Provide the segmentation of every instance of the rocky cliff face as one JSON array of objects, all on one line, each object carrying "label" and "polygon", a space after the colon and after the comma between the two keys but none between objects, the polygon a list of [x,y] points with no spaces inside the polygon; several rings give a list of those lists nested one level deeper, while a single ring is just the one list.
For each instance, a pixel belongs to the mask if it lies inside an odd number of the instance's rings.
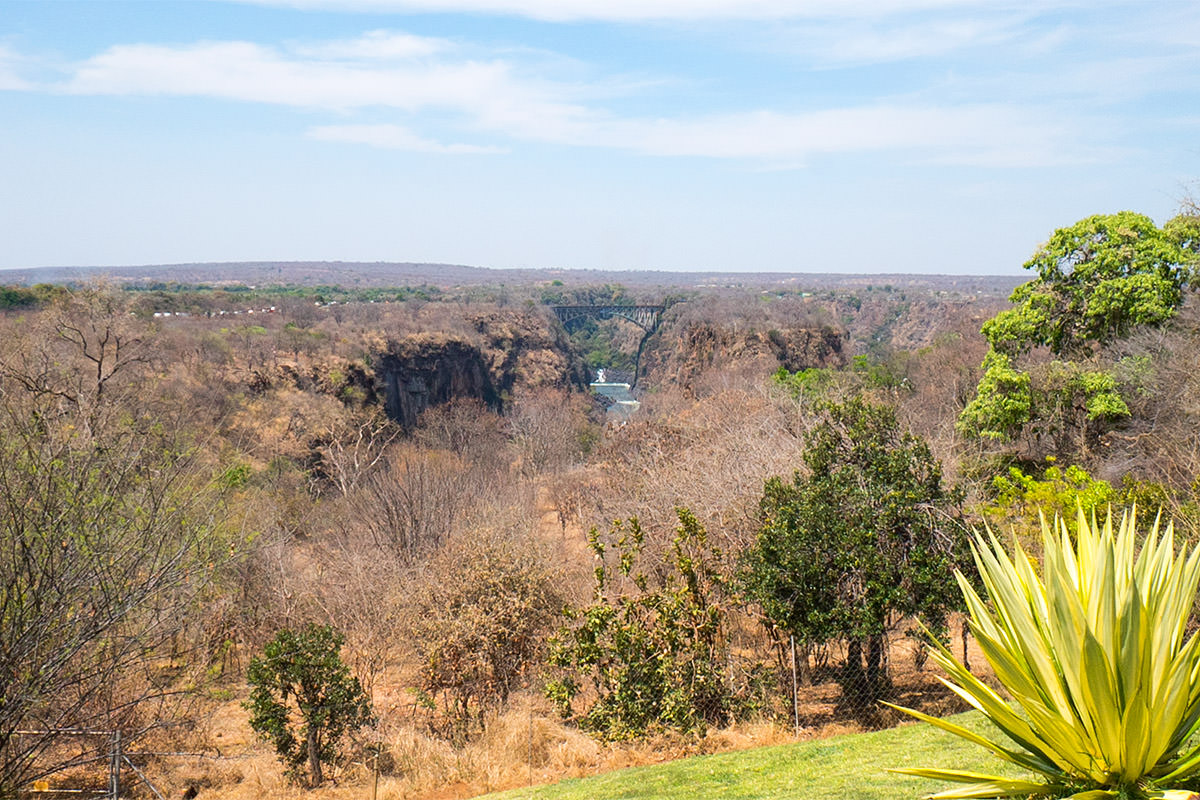
[{"label": "rocky cliff face", "polygon": [[477,398],[498,411],[511,396],[546,388],[586,388],[588,376],[583,364],[571,351],[562,330],[542,313],[498,309],[469,314],[466,319],[474,332],[467,334],[425,333],[389,340],[385,348],[371,357],[376,368],[375,383],[389,417],[410,428],[425,409],[458,398]]},{"label": "rocky cliff face", "polygon": [[420,334],[397,341],[389,341],[387,351],[375,355],[376,383],[384,400],[384,408],[389,417],[407,427],[412,427],[425,409],[458,398],[472,398],[481,400],[494,409],[499,410],[500,397],[478,346],[467,341],[438,334]]},{"label": "rocky cliff face", "polygon": [[845,332],[832,327],[807,325],[762,331],[703,322],[691,322],[675,332],[664,331],[660,342],[647,353],[647,375],[651,384],[676,384],[692,395],[705,383],[718,380],[721,374],[750,371],[760,374],[772,372],[782,366],[791,371],[814,367],[841,367],[847,362]]}]

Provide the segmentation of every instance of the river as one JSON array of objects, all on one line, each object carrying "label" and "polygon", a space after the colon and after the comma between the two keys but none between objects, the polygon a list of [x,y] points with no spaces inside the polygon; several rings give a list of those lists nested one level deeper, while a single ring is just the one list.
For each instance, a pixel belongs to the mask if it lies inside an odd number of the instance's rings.
[{"label": "river", "polygon": [[640,404],[633,396],[628,383],[606,381],[605,369],[598,369],[596,376],[596,380],[590,384],[591,389],[598,394],[611,399],[613,403],[608,410],[609,421],[620,422],[627,420],[632,413],[637,410]]}]

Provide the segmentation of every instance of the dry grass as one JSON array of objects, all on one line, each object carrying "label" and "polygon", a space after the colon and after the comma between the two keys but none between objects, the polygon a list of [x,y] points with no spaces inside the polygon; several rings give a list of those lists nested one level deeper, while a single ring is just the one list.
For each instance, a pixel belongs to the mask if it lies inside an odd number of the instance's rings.
[{"label": "dry grass", "polygon": [[[198,797],[219,800],[250,800],[265,797],[301,800],[333,800],[373,798],[380,800],[459,800],[490,792],[590,776],[623,768],[662,763],[690,756],[729,752],[865,731],[894,719],[864,723],[838,710],[836,685],[826,684],[803,689],[800,710],[803,727],[797,736],[790,724],[762,720],[745,722],[698,737],[666,734],[635,743],[605,745],[559,720],[544,699],[530,691],[513,696],[504,712],[489,715],[485,732],[459,749],[428,732],[403,687],[403,675],[388,671],[377,686],[375,701],[382,721],[370,735],[387,746],[377,786],[370,760],[352,752],[348,762],[331,772],[334,780],[312,792],[290,784],[271,750],[252,736],[240,698],[216,701],[196,734],[196,746],[216,756],[203,758],[162,758],[145,764],[146,772],[166,797],[178,797],[190,786],[199,790]],[[896,669],[897,689],[902,703],[918,704],[938,714],[957,708],[934,690],[934,673]]]}]

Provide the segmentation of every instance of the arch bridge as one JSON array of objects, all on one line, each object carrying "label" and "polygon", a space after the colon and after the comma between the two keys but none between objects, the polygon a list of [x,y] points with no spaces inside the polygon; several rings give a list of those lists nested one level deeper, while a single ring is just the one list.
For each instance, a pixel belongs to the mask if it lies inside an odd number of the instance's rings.
[{"label": "arch bridge", "polygon": [[598,305],[557,305],[552,307],[556,315],[564,326],[576,320],[587,317],[601,319],[619,317],[639,326],[649,334],[654,332],[659,325],[665,306],[654,305],[600,304]]},{"label": "arch bridge", "polygon": [[571,322],[588,317],[599,319],[618,317],[626,320],[643,329],[645,333],[640,341],[634,362],[633,378],[630,384],[631,388],[635,387],[639,378],[640,359],[644,346],[651,335],[658,329],[665,306],[660,305],[602,304],[594,305],[558,305],[551,307],[563,326],[569,329]]}]

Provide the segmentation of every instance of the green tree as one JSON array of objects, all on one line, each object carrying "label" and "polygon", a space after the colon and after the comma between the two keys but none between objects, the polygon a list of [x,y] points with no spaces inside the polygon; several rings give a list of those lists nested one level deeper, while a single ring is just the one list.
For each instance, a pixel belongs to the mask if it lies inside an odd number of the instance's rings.
[{"label": "green tree", "polygon": [[1145,215],[1126,211],[1111,215],[1095,215],[1056,231],[1023,268],[1036,271],[1039,277],[1016,288],[1011,297],[1017,308],[1006,310],[984,324],[983,332],[994,349],[1016,355],[1041,344],[1057,355],[1076,354],[1126,335],[1136,325],[1157,325],[1173,317],[1195,264],[1196,255],[1184,247],[1175,232],[1180,223],[1160,229]]},{"label": "green tree", "polygon": [[893,409],[853,398],[843,404],[825,404],[825,419],[806,437],[805,472],[796,472],[791,483],[777,477],[767,481],[761,503],[761,526],[755,543],[744,556],[743,584],[748,596],[759,604],[770,622],[809,646],[845,639],[848,653],[840,679],[847,702],[864,704],[885,695],[889,687],[884,664],[884,634],[898,619],[914,614],[934,630],[944,631],[947,612],[957,605],[950,576],[962,553],[964,530],[959,521],[960,492],[943,486],[941,468],[922,439],[900,430]]},{"label": "green tree", "polygon": [[[1057,231],[1024,266],[1039,276],[1017,288],[1010,298],[1015,305],[984,323],[982,330],[990,345],[976,395],[961,414],[957,429],[967,437],[1009,441],[1027,430],[1039,438],[1049,434],[1060,454],[1072,448],[1084,451],[1107,426],[1131,413],[1119,393],[1115,377],[1108,370],[1083,367],[1078,361],[1094,355],[1097,348],[1122,338],[1137,326],[1162,324],[1174,316],[1197,264],[1195,219],[1182,214],[1160,229],[1147,216],[1128,212],[1092,216]],[[1038,372],[1018,364],[1018,360],[1039,346],[1060,358]]]},{"label": "green tree", "polygon": [[[668,557],[657,570],[663,583],[652,589],[649,575],[638,567],[645,537],[636,519],[614,524],[608,543],[593,528],[588,541],[597,561],[593,604],[583,609],[567,608],[568,623],[550,641],[550,663],[562,669],[564,676],[547,684],[547,693],[568,717],[573,699],[585,691],[582,681],[590,681],[594,701],[578,720],[583,728],[611,741],[636,738],[659,726],[689,732],[729,717],[732,699],[721,670],[726,661],[723,630],[724,616],[720,600],[724,582],[715,567],[720,554],[708,544],[706,531],[687,509],[677,509],[679,524]],[[609,548],[614,551],[615,559],[604,559]]]},{"label": "green tree", "polygon": [[358,679],[352,676],[339,655],[344,638],[330,627],[310,623],[299,631],[283,629],[265,646],[263,656],[252,659],[246,676],[253,691],[245,707],[251,712],[250,727],[263,739],[273,744],[280,759],[287,767],[289,776],[299,779],[307,763],[308,786],[314,787],[324,782],[323,765],[335,763],[342,736],[372,722],[372,714],[369,701]]}]

